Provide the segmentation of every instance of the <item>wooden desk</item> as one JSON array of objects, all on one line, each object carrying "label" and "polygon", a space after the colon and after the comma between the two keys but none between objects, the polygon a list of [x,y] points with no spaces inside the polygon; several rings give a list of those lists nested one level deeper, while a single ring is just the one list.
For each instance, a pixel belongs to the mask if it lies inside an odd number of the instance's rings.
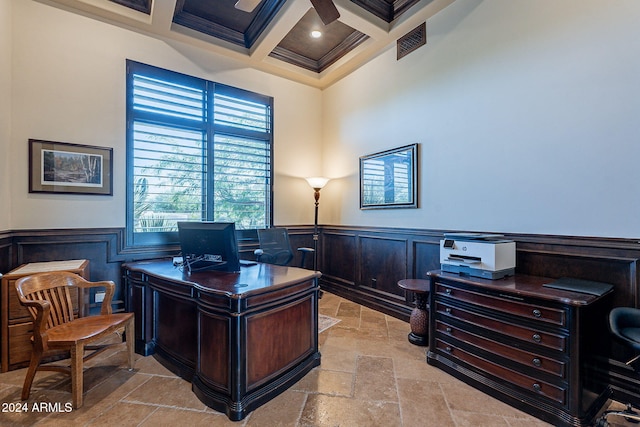
[{"label": "wooden desk", "polygon": [[[43,262],[25,264],[2,276],[0,291],[1,313],[0,321],[1,349],[1,372],[5,372],[23,367],[28,366],[31,356],[32,348],[31,339],[33,332],[33,323],[30,315],[26,308],[21,305],[18,299],[15,287],[15,283],[19,278],[33,274],[56,271],[67,271],[75,273],[87,279],[89,278],[88,260],[74,260]],[[76,313],[82,316],[86,314],[86,307],[88,307],[88,295],[81,294],[79,300],[77,292],[73,291],[72,296]]]},{"label": "wooden desk", "polygon": [[318,279],[320,273],[298,268],[259,264],[241,268],[241,273],[199,272],[188,275],[173,266],[170,260],[160,260],[124,264],[127,308],[136,315],[135,336],[136,352],[144,355],[157,354],[161,362],[175,373],[192,382],[193,392],[208,406],[225,413],[233,421],[242,420],[248,413],[290,387],[321,362],[318,347]]},{"label": "wooden desk", "polygon": [[438,271],[428,272],[431,281],[430,298],[430,319],[428,363],[437,366],[469,384],[515,407],[557,426],[587,426],[606,402],[611,393],[609,388],[597,381],[599,352],[606,352],[602,344],[608,339],[607,318],[611,303],[612,289],[600,296],[554,289],[542,285],[555,279],[519,275],[497,280],[487,280]]}]

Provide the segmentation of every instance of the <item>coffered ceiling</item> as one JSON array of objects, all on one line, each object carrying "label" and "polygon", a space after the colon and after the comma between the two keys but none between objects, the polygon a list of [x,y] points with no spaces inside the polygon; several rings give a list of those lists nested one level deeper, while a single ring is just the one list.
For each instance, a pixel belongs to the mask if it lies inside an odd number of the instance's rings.
[{"label": "coffered ceiling", "polygon": [[[168,41],[178,41],[233,58],[247,66],[316,87],[325,88],[387,49],[396,47],[396,41],[455,0],[332,0],[341,16],[325,25],[309,0],[242,0],[256,8],[247,12],[234,7],[238,0],[35,0]],[[322,35],[317,38],[310,37],[311,31],[320,31]]]}]

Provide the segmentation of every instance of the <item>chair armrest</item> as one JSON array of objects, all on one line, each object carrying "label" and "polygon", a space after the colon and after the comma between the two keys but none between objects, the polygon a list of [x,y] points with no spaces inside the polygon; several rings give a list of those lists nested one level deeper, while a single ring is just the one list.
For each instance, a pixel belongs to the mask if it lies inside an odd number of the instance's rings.
[{"label": "chair armrest", "polygon": [[[33,326],[33,333],[34,345],[38,347],[43,351],[47,351],[47,339],[48,337],[46,332],[48,320],[51,308],[51,304],[45,300],[27,300],[21,298],[21,303],[27,308],[34,319]],[[33,313],[34,309],[36,313],[34,317]]]},{"label": "chair armrest", "polygon": [[112,308],[111,306],[113,297],[115,290],[115,283],[112,281],[106,281],[90,282],[85,279],[78,276],[82,280],[78,280],[77,285],[80,288],[86,289],[91,288],[105,288],[105,295],[104,299],[101,304],[101,314],[104,315],[108,314],[112,314]]},{"label": "chair armrest", "polygon": [[296,249],[301,252],[310,253],[314,252],[316,251],[312,248],[305,247],[301,247]]}]

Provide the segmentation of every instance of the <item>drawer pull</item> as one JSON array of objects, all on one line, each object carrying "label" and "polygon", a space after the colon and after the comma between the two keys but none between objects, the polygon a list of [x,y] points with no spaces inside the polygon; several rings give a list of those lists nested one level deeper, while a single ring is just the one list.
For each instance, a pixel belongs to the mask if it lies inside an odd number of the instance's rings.
[{"label": "drawer pull", "polygon": [[451,313],[451,308],[447,307],[446,309],[445,307],[445,311],[448,315],[449,314]]},{"label": "drawer pull", "polygon": [[447,333],[451,333],[452,332],[452,328],[450,327],[446,327],[446,331]]},{"label": "drawer pull", "polygon": [[446,346],[445,351],[449,353],[451,353],[453,349],[452,348],[451,346]]},{"label": "drawer pull", "polygon": [[532,361],[533,365],[537,367],[540,367],[542,363],[541,361],[542,360],[538,358],[534,358]]},{"label": "drawer pull", "polygon": [[537,318],[543,317],[542,316],[542,312],[538,309],[534,309],[533,312],[533,316]]},{"label": "drawer pull", "polygon": [[450,288],[447,288],[446,287],[445,292],[447,295],[451,295],[452,291]]},{"label": "drawer pull", "polygon": [[532,338],[535,342],[539,343],[543,340],[542,339],[541,335],[540,335],[536,333],[536,334],[533,335]]},{"label": "drawer pull", "polygon": [[534,383],[533,385],[533,389],[537,392],[541,392],[542,387],[541,386],[539,383]]}]

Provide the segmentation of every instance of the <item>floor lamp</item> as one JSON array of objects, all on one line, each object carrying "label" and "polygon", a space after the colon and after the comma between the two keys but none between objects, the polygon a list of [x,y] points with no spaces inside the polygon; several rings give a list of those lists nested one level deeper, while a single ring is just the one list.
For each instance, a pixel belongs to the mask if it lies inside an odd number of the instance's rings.
[{"label": "floor lamp", "polygon": [[318,263],[318,239],[319,235],[318,226],[318,210],[320,194],[320,190],[326,185],[329,180],[328,178],[320,177],[310,177],[306,179],[309,184],[314,190],[315,206],[314,229],[313,239],[314,243],[314,262],[313,267],[314,271],[317,271]]}]

